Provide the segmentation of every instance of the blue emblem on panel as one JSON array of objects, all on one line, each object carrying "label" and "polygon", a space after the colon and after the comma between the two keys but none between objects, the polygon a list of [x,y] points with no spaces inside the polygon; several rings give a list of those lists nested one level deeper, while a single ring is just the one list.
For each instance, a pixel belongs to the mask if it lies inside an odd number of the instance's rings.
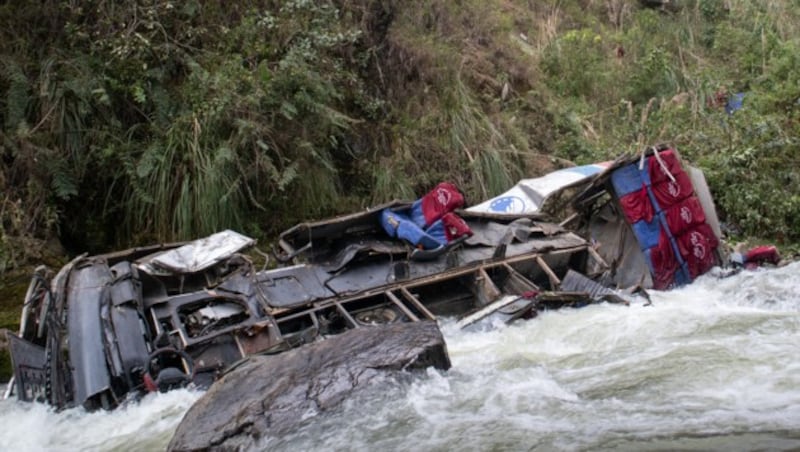
[{"label": "blue emblem on panel", "polygon": [[523,200],[516,196],[506,196],[493,200],[490,204],[490,210],[494,212],[507,213],[520,213],[524,212],[525,204]]}]

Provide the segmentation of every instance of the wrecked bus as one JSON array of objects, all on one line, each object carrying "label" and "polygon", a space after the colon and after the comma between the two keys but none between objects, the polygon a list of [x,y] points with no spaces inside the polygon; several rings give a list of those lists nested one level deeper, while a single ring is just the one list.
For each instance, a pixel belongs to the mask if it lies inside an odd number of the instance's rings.
[{"label": "wrecked bus", "polygon": [[[317,222],[301,223],[281,234],[270,256],[255,248],[256,241],[233,231],[223,231],[193,242],[137,248],[95,256],[79,256],[54,274],[43,266],[36,270],[25,298],[19,334],[8,334],[15,375],[8,392],[25,401],[42,401],[59,408],[111,409],[142,394],[193,384],[204,388],[250,354],[281,352],[349,329],[454,316],[464,328],[490,315],[505,322],[534,317],[539,310],[581,305],[597,301],[626,302],[632,289],[664,288],[683,283],[707,270],[708,259],[697,267],[684,252],[695,253],[695,248],[680,248],[684,235],[716,220],[702,199],[710,200],[703,181],[692,180],[691,194],[685,192],[676,204],[695,197],[703,211],[703,223],[693,218],[689,228],[676,232],[667,217],[669,206],[652,194],[664,181],[641,182],[652,160],[661,161],[653,170],[669,173],[667,185],[684,170],[676,151],[652,148],[640,156],[619,158],[547,191],[533,211],[517,212],[464,209],[453,186],[441,185],[416,202],[392,202],[360,212]],[[640,182],[638,203],[650,199],[650,207],[640,206],[648,216],[633,220],[625,206],[630,187],[635,187],[634,166]],[[657,244],[644,246],[653,237],[640,233],[636,222],[648,219]],[[673,262],[653,257],[659,243],[669,248]],[[709,247],[715,264],[720,261],[718,247]],[[675,276],[685,269],[689,278]]]}]

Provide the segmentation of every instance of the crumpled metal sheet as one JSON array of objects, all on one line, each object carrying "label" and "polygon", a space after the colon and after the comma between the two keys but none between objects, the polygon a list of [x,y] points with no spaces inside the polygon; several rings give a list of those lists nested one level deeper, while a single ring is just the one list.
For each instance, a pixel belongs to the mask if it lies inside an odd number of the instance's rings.
[{"label": "crumpled metal sheet", "polygon": [[468,212],[490,213],[500,215],[515,216],[534,213],[540,210],[550,196],[558,193],[567,188],[586,182],[609,166],[611,162],[602,162],[588,165],[565,168],[552,172],[541,177],[521,180],[514,186],[506,192],[467,209]]},{"label": "crumpled metal sheet", "polygon": [[513,242],[524,242],[528,240],[531,235],[536,236],[553,236],[564,231],[564,229],[558,225],[544,222],[535,222],[528,218],[519,218],[508,224],[504,224],[496,222],[469,222],[473,235],[465,241],[467,244],[472,245],[496,246],[502,244],[509,244]]},{"label": "crumpled metal sheet", "polygon": [[208,268],[242,250],[255,244],[256,240],[243,235],[231,230],[224,230],[204,238],[193,241],[172,250],[157,253],[146,257],[137,263],[139,268],[151,274],[185,274],[198,272]]}]

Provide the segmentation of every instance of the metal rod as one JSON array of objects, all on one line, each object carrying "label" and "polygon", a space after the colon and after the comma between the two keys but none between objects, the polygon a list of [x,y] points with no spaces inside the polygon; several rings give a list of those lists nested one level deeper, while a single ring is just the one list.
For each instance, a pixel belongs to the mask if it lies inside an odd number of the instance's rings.
[{"label": "metal rod", "polygon": [[404,287],[401,287],[400,290],[403,296],[417,308],[421,312],[430,320],[435,320],[436,317],[424,306],[420,300]]},{"label": "metal rod", "polygon": [[359,328],[360,326],[350,314],[341,304],[337,302],[335,305],[337,309],[346,319],[346,320],[352,324],[354,328]]},{"label": "metal rod", "polygon": [[385,295],[394,303],[410,318],[415,322],[419,321],[419,318],[415,315],[404,305],[400,299],[395,296],[392,292],[386,290]]},{"label": "metal rod", "polygon": [[538,254],[535,259],[538,264],[545,272],[548,276],[551,286],[551,290],[558,290],[561,283],[559,279],[543,258]]}]

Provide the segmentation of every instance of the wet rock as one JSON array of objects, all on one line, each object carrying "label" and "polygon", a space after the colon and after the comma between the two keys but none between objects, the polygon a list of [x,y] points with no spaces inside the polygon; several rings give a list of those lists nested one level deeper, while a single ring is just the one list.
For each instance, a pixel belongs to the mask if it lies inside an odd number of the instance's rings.
[{"label": "wet rock", "polygon": [[254,448],[259,439],[268,436],[280,436],[300,426],[308,417],[335,407],[355,390],[378,381],[388,373],[433,367],[446,370],[450,367],[445,342],[435,322],[420,322],[358,328],[313,344],[273,356],[254,356],[216,382],[203,397],[191,407],[178,427],[169,445],[169,451],[221,449],[226,450],[246,450]]}]

